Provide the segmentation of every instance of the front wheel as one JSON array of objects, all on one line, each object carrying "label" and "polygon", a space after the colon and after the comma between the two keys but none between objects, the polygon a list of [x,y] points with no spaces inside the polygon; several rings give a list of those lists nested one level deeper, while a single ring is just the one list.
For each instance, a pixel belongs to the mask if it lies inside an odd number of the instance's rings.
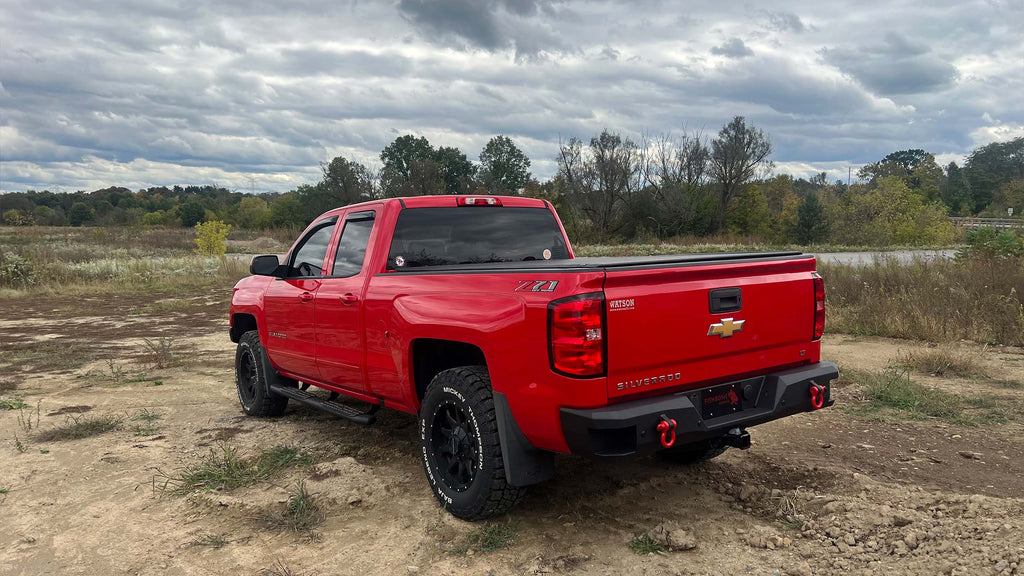
[{"label": "front wheel", "polygon": [[489,376],[485,367],[471,366],[445,370],[437,375],[426,390],[420,412],[420,434],[422,457],[427,479],[437,500],[455,516],[467,520],[482,520],[508,511],[520,500],[526,490],[507,484]]},{"label": "front wheel", "polygon": [[260,417],[267,416],[271,417],[282,416],[287,406],[288,398],[271,392],[269,386],[279,378],[272,366],[260,341],[258,331],[252,330],[245,333],[240,337],[236,351],[235,369],[236,375],[236,386],[240,403],[247,415]]}]

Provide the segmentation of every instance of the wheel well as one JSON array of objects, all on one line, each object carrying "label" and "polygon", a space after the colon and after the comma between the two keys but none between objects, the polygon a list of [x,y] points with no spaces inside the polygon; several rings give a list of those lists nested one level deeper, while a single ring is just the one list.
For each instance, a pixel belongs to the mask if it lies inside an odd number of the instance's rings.
[{"label": "wheel well", "polygon": [[474,345],[455,341],[431,339],[418,339],[413,342],[412,357],[413,376],[418,400],[422,400],[423,396],[428,385],[437,374],[445,370],[461,366],[476,365],[486,366],[485,356],[480,348]]},{"label": "wheel well", "polygon": [[231,341],[237,343],[242,335],[246,332],[257,329],[257,323],[255,317],[250,314],[239,313],[234,315],[232,319],[232,325],[230,331],[230,335]]}]

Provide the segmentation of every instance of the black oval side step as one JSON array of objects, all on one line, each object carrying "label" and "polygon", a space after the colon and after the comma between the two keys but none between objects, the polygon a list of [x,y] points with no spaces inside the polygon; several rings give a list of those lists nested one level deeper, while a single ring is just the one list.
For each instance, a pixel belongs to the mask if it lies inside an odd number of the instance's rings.
[{"label": "black oval side step", "polygon": [[369,425],[375,423],[375,412],[379,409],[379,405],[373,405],[367,413],[350,406],[332,400],[326,400],[309,391],[296,388],[271,385],[270,391],[307,405],[360,424]]}]

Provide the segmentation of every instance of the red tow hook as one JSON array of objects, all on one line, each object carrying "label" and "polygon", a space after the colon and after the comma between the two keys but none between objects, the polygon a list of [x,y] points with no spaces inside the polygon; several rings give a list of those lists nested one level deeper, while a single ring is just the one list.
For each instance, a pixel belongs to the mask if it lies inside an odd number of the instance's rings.
[{"label": "red tow hook", "polygon": [[816,410],[822,408],[824,404],[824,396],[825,388],[812,382],[810,386],[811,405]]},{"label": "red tow hook", "polygon": [[674,445],[676,438],[675,432],[677,425],[676,421],[663,414],[661,416],[661,420],[657,426],[657,430],[661,433],[660,441],[663,447],[668,448],[672,447]]}]

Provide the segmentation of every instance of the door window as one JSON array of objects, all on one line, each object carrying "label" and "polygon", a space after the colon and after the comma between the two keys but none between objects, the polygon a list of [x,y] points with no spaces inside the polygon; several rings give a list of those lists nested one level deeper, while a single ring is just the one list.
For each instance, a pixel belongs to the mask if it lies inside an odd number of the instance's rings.
[{"label": "door window", "polygon": [[347,217],[344,226],[336,253],[331,275],[335,277],[349,277],[357,275],[362,269],[369,238],[374,222],[374,211],[353,213]]},{"label": "door window", "polygon": [[305,238],[302,244],[296,248],[291,266],[290,276],[297,277],[317,277],[323,275],[323,267],[330,239],[333,232],[334,222],[330,222],[316,229]]}]

